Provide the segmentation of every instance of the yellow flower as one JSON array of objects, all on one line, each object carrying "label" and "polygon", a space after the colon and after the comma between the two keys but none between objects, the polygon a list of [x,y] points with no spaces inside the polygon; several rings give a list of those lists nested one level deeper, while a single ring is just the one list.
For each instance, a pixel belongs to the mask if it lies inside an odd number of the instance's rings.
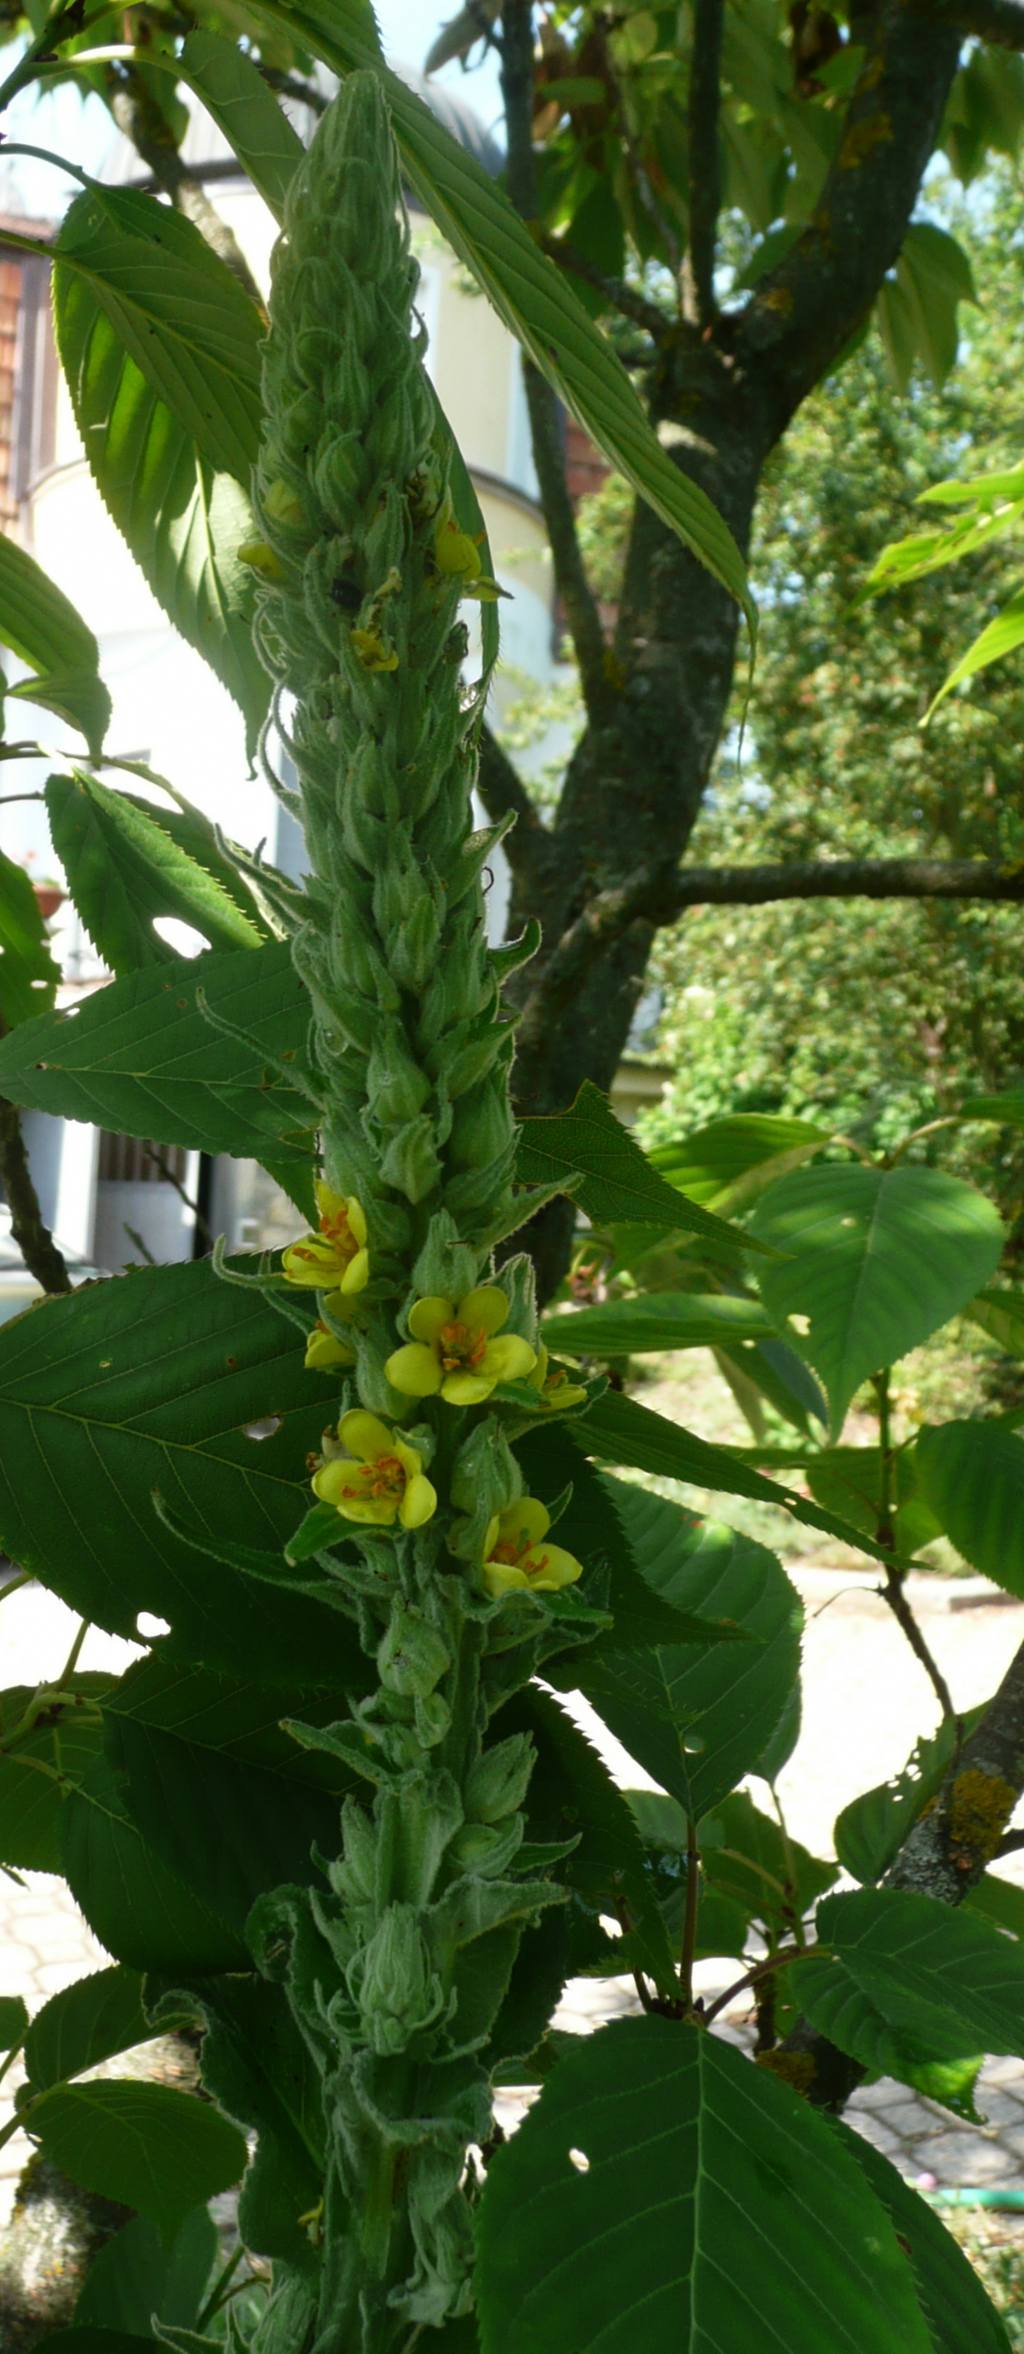
[{"label": "yellow flower", "polygon": [[517,1334],[494,1338],[509,1315],[509,1298],[498,1286],[477,1286],[457,1302],[449,1298],[429,1297],[418,1299],[409,1314],[409,1328],[415,1339],[389,1356],[385,1368],[388,1379],[398,1391],[418,1399],[439,1394],[452,1405],[467,1406],[487,1399],[497,1384],[517,1380],[531,1373],[536,1362],[536,1350]]},{"label": "yellow flower", "polygon": [[[320,1318],[309,1333],[304,1360],[307,1370],[328,1371],[355,1363],[355,1350],[343,1340]],[[352,1304],[340,1290],[328,1296],[325,1302],[325,1310],[337,1321],[347,1321],[353,1312]]]},{"label": "yellow flower", "polygon": [[559,1409],[572,1407],[586,1400],[588,1393],[585,1387],[572,1383],[567,1368],[559,1364],[552,1364],[547,1348],[541,1342],[536,1366],[528,1378],[530,1386],[539,1392],[544,1405]]},{"label": "yellow flower", "polygon": [[348,1454],[330,1458],[316,1473],[311,1484],[319,1500],[335,1505],[340,1515],[351,1521],[376,1526],[391,1526],[397,1519],[405,1529],[417,1529],[432,1517],[438,1503],[435,1488],[422,1472],[420,1454],[379,1418],[360,1407],[343,1415],[337,1435]]},{"label": "yellow flower", "polygon": [[479,540],[462,531],[453,514],[449,512],[438,521],[434,537],[434,556],[438,571],[450,577],[458,577],[462,584],[462,594],[475,597],[482,601],[493,601],[507,594],[497,583],[482,571],[479,553]]},{"label": "yellow flower", "polygon": [[580,1579],[583,1565],[565,1549],[543,1543],[550,1525],[550,1514],[538,1498],[523,1497],[491,1520],[485,1537],[483,1571],[485,1586],[495,1599],[512,1590],[524,1589],[536,1592],[553,1592]]},{"label": "yellow flower", "polygon": [[277,554],[266,541],[251,539],[237,547],[237,559],[270,580],[279,581],[285,579],[285,568]]},{"label": "yellow flower", "polygon": [[351,630],[351,642],[363,667],[371,673],[384,673],[396,671],[399,666],[399,656],[392,644],[375,628],[356,628]]},{"label": "yellow flower", "polygon": [[338,1195],[322,1180],[317,1180],[316,1193],[320,1230],[317,1235],[309,1234],[285,1249],[282,1258],[283,1271],[288,1281],[299,1286],[324,1290],[338,1289],[346,1298],[364,1289],[369,1277],[366,1217],[356,1197]]}]

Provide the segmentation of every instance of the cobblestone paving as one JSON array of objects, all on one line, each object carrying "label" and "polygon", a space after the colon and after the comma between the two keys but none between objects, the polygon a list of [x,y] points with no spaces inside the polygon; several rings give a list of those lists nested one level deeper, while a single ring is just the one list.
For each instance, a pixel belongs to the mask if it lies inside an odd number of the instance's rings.
[{"label": "cobblestone paving", "polygon": [[[928,1685],[868,1579],[845,1579],[811,1569],[794,1573],[807,1607],[805,1731],[781,1785],[790,1829],[819,1852],[831,1853],[830,1831],[836,1813],[864,1784],[884,1778],[902,1764],[917,1732],[932,1728],[936,1714]],[[910,2178],[932,2177],[937,2184],[1024,2187],[1024,2064],[1004,2057],[986,2063],[976,2094],[984,2125],[963,2124],[940,2106],[891,2083],[857,2092],[847,2110],[847,2119]],[[25,1874],[23,1887],[0,1876],[0,1994],[21,1994],[32,2011],[85,1970],[102,1966],[106,1958],[62,1884],[44,1874]],[[914,1579],[914,1600],[960,1707],[992,1692],[1024,1633],[1024,1610],[984,1594],[974,1608],[951,1607],[968,1598],[938,1580]],[[73,1616],[51,1597],[29,1587],[5,1601],[0,1619],[2,1684],[33,1683],[58,1673],[74,1632]],[[588,2032],[602,2020],[637,2009],[630,1981],[577,1981],[568,1986],[556,2023],[569,2032]],[[17,2134],[0,2149],[0,2226],[5,2220],[29,2145]],[[130,1646],[92,1632],[81,1661],[88,1668],[121,1667],[131,1655]],[[602,1742],[611,1764],[626,1784],[645,1781],[615,1744]],[[527,2099],[513,2091],[500,2097],[499,2113],[508,2127],[522,2116]],[[698,1989],[708,1995],[727,1982],[719,1964],[702,1967]],[[14,2066],[0,2086],[0,2127],[6,2122],[18,2076]],[[742,2041],[742,2029],[731,2019],[727,2030]]]}]

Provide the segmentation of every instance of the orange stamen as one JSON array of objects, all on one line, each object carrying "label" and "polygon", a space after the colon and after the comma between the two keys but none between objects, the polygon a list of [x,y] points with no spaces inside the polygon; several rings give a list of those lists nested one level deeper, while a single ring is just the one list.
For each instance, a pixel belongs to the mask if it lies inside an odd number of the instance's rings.
[{"label": "orange stamen", "polygon": [[442,1327],[439,1336],[439,1346],[442,1366],[445,1372],[465,1370],[475,1371],[486,1355],[487,1335],[482,1328],[475,1329],[456,1321]]},{"label": "orange stamen", "polygon": [[361,1466],[356,1476],[356,1483],[345,1487],[343,1491],[344,1497],[365,1502],[367,1496],[375,1500],[402,1496],[406,1480],[405,1471],[398,1457],[382,1455],[372,1462]]}]

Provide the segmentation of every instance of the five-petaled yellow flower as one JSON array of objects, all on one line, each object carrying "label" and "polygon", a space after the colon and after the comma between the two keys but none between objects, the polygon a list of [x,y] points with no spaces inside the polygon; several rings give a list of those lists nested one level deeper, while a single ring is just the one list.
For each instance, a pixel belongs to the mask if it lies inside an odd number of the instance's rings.
[{"label": "five-petaled yellow flower", "polygon": [[586,1400],[588,1393],[585,1387],[571,1381],[567,1368],[558,1363],[552,1364],[547,1347],[541,1342],[536,1365],[528,1378],[530,1386],[539,1393],[545,1406],[562,1409],[572,1407]]},{"label": "five-petaled yellow flower", "polygon": [[496,1598],[518,1588],[537,1592],[553,1592],[578,1580],[582,1574],[582,1565],[569,1551],[543,1542],[551,1525],[549,1512],[540,1500],[526,1495],[491,1520],[485,1537],[483,1575],[488,1592]]},{"label": "five-petaled yellow flower", "polygon": [[354,1408],[342,1417],[337,1434],[348,1455],[331,1457],[316,1473],[311,1484],[319,1500],[334,1505],[341,1516],[351,1521],[374,1526],[391,1526],[397,1519],[405,1529],[417,1529],[432,1517],[438,1503],[435,1488],[422,1472],[422,1456],[381,1419],[362,1408]]},{"label": "five-petaled yellow flower", "polygon": [[367,1222],[357,1197],[337,1195],[323,1180],[317,1180],[316,1193],[320,1232],[307,1235],[286,1248],[281,1261],[286,1279],[296,1285],[324,1290],[337,1289],[347,1297],[361,1291],[368,1281]]},{"label": "five-petaled yellow flower", "polygon": [[[351,1366],[356,1360],[355,1351],[347,1342],[342,1340],[321,1317],[310,1331],[306,1344],[305,1363],[306,1370],[330,1371],[342,1366]],[[353,1313],[353,1304],[340,1290],[328,1295],[324,1303],[325,1309],[336,1321],[347,1321]]]},{"label": "five-petaled yellow flower", "polygon": [[509,1314],[509,1298],[498,1286],[477,1286],[457,1302],[449,1298],[428,1297],[417,1300],[407,1318],[413,1341],[394,1352],[386,1361],[386,1375],[396,1390],[418,1399],[440,1394],[451,1405],[466,1406],[485,1401],[497,1384],[517,1380],[531,1373],[536,1363],[536,1350],[517,1334],[498,1336]]}]

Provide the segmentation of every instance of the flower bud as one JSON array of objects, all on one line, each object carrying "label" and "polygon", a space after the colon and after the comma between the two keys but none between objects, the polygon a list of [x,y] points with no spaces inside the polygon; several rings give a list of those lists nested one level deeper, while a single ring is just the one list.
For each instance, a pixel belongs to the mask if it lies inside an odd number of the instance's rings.
[{"label": "flower bud", "polygon": [[510,1736],[486,1749],[471,1769],[465,1785],[464,1796],[467,1818],[476,1823],[495,1824],[517,1810],[524,1801],[535,1762],[535,1751],[531,1737],[527,1733]]},{"label": "flower bud", "polygon": [[381,1172],[385,1184],[404,1195],[414,1205],[424,1199],[437,1185],[441,1174],[439,1157],[435,1143],[433,1124],[425,1113],[401,1127],[392,1139],[382,1157]]},{"label": "flower bud", "polygon": [[429,1081],[406,1050],[403,1031],[396,1022],[380,1025],[370,1051],[366,1075],[367,1104],[371,1116],[383,1126],[392,1127],[406,1123],[417,1116],[430,1092]]},{"label": "flower bud", "polygon": [[478,1823],[466,1823],[451,1841],[448,1852],[449,1860],[462,1872],[492,1878],[505,1870],[521,1845],[524,1833],[524,1823],[521,1815],[514,1815],[499,1827]]},{"label": "flower bud", "polygon": [[446,1737],[451,1725],[451,1709],[440,1693],[436,1691],[426,1697],[414,1699],[414,1720],[417,1738],[421,1748],[433,1748]]},{"label": "flower bud", "polygon": [[413,1268],[412,1285],[415,1294],[421,1297],[440,1296],[458,1300],[474,1287],[479,1273],[480,1255],[477,1250],[461,1241],[453,1220],[447,1211],[441,1209],[431,1217],[426,1237]]},{"label": "flower bud", "polygon": [[386,1688],[404,1697],[425,1698],[430,1695],[451,1663],[450,1652],[440,1636],[418,1611],[400,1605],[394,1612],[377,1652],[377,1665],[381,1680]]},{"label": "flower bud", "polygon": [[509,1143],[512,1124],[504,1073],[485,1081],[462,1097],[456,1103],[448,1156],[450,1166],[457,1170],[475,1170],[496,1160]]},{"label": "flower bud", "polygon": [[359,2007],[363,2028],[371,2048],[382,2056],[394,2055],[405,2049],[416,2034],[436,2021],[444,2005],[443,1989],[418,1922],[416,1910],[410,1904],[389,1904],[372,1939],[348,1970],[349,1987]]}]

